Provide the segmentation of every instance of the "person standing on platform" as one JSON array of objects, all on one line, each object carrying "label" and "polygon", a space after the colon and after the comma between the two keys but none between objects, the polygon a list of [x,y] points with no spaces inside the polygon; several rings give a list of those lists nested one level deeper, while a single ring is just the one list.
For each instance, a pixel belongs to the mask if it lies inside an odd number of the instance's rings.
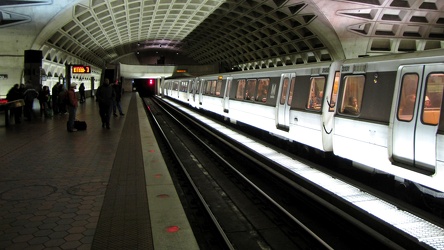
[{"label": "person standing on platform", "polygon": [[59,87],[58,96],[59,114],[63,115],[66,114],[67,110],[66,109],[66,105],[67,105],[65,96],[67,91],[63,84],[60,84]]},{"label": "person standing on platform", "polygon": [[78,100],[76,96],[75,91],[77,85],[76,83],[72,83],[71,82],[70,87],[67,93],[67,107],[69,115],[68,119],[67,128],[69,132],[74,132],[78,130],[74,128],[74,123],[76,115],[76,110],[78,106]]},{"label": "person standing on platform", "polygon": [[[7,94],[7,98],[8,102],[17,101],[15,100],[23,99],[22,93],[20,89],[20,85],[19,84],[15,84],[8,92]],[[22,108],[21,106],[19,107],[15,107],[11,109],[11,116],[14,116],[15,122],[15,124],[21,124]]]},{"label": "person standing on platform", "polygon": [[34,117],[35,116],[34,114],[33,107],[34,99],[38,97],[39,93],[31,86],[33,85],[28,84],[26,87],[26,89],[23,94],[24,98],[25,105],[24,108],[24,115],[27,120],[31,121]]},{"label": "person standing on platform", "polygon": [[50,91],[48,86],[43,86],[42,90],[40,91],[38,99],[40,104],[40,113],[41,117],[43,114],[45,118],[51,117],[51,112],[49,107]]},{"label": "person standing on platform", "polygon": [[113,104],[113,114],[116,118],[117,116],[117,112],[116,114],[117,108],[121,116],[124,116],[124,113],[122,112],[121,103],[122,90],[122,86],[120,82],[117,82],[112,86],[116,95],[115,100]]},{"label": "person standing on platform", "polygon": [[80,103],[84,103],[86,101],[85,92],[85,88],[84,83],[81,83],[79,89],[80,99]]},{"label": "person standing on platform", "polygon": [[59,90],[60,82],[57,82],[52,88],[52,94],[51,98],[53,113],[53,115],[57,115],[59,112],[59,107],[58,100]]},{"label": "person standing on platform", "polygon": [[115,99],[115,94],[114,89],[110,86],[109,79],[105,79],[102,85],[99,86],[96,93],[97,100],[99,104],[99,111],[101,118],[102,124],[102,128],[105,128],[110,129],[110,118],[112,110],[112,106]]}]

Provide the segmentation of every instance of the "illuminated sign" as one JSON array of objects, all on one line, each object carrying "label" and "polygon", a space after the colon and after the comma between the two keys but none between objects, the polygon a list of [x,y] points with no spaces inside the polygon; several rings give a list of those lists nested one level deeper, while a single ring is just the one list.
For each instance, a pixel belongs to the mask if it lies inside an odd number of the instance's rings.
[{"label": "illuminated sign", "polygon": [[78,65],[73,65],[72,68],[72,73],[77,74],[91,73],[91,69],[90,66]]},{"label": "illuminated sign", "polygon": [[175,73],[185,73],[188,71],[185,69],[179,69],[175,71],[177,72]]}]

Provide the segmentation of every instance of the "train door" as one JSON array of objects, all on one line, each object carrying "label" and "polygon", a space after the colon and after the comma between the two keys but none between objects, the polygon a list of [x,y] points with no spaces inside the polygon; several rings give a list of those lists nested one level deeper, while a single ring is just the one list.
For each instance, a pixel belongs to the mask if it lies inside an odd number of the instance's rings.
[{"label": "train door", "polygon": [[192,87],[191,91],[193,92],[191,92],[192,98],[192,102],[195,103],[196,103],[196,94],[198,94],[198,88],[197,90],[198,84],[198,79],[196,78],[192,80]]},{"label": "train door", "polygon": [[223,99],[223,110],[225,113],[229,113],[229,97],[231,89],[231,86],[233,78],[231,77],[227,77],[225,87]]},{"label": "train door", "polygon": [[187,100],[191,105],[193,98],[192,99],[193,92],[193,80],[188,80],[188,83],[186,91],[187,95]]},{"label": "train door", "polygon": [[205,80],[201,79],[198,81],[198,85],[199,101],[199,105],[202,105],[203,101],[203,94],[205,90],[204,86],[203,86],[204,81]]},{"label": "train door", "polygon": [[277,128],[282,130],[289,131],[289,127],[290,123],[289,120],[291,103],[292,99],[293,92],[295,80],[295,74],[294,73],[290,74],[282,74],[280,82],[279,97],[277,101],[276,110],[276,114]]},{"label": "train door", "polygon": [[436,140],[439,122],[444,84],[444,78],[443,65],[438,65],[428,65],[406,66],[401,69],[400,86],[398,96],[396,115],[394,119],[393,133],[392,152],[394,161],[403,164],[410,166],[416,171],[431,174],[435,173],[436,157]]}]

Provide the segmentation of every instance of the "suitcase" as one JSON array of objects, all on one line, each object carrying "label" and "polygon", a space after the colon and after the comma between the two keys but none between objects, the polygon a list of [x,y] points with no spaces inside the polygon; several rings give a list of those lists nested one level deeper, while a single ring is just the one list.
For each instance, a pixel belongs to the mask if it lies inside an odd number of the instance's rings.
[{"label": "suitcase", "polygon": [[76,120],[75,122],[74,120],[74,128],[78,130],[85,130],[87,129],[87,125],[85,121],[80,121]]}]

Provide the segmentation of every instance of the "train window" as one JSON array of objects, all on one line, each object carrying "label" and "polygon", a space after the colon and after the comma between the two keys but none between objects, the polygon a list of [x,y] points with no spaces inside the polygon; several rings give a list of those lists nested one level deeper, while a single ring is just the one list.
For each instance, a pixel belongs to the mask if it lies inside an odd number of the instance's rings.
[{"label": "train window", "polygon": [[294,92],[295,81],[295,77],[294,76],[291,80],[289,93],[289,97],[287,101],[287,105],[291,106],[293,96]]},{"label": "train window", "polygon": [[210,94],[213,95],[217,94],[216,93],[216,89],[217,81],[213,80],[212,82],[211,80],[211,90]]},{"label": "train window", "polygon": [[401,94],[399,100],[399,105],[397,114],[399,121],[410,121],[413,119],[415,103],[416,103],[416,96],[418,85],[419,77],[415,72],[410,74],[405,74],[402,79],[401,86]]},{"label": "train window", "polygon": [[191,91],[194,93],[199,93],[198,85],[198,81],[194,81],[192,82]]},{"label": "train window", "polygon": [[422,113],[422,122],[425,124],[434,125],[438,125],[440,117],[441,106],[442,102],[444,86],[444,73],[433,73],[428,76],[426,85],[426,89],[424,98],[423,103],[424,103]]},{"label": "train window", "polygon": [[177,91],[179,87],[179,82],[178,81],[174,81],[173,84],[173,90]]},{"label": "train window", "polygon": [[194,84],[194,90],[196,94],[199,94],[200,92],[200,81],[197,80],[196,82],[195,80],[193,86]]},{"label": "train window", "polygon": [[215,90],[215,94],[216,96],[220,96],[221,94],[222,84],[222,80],[218,80],[216,84]]},{"label": "train window", "polygon": [[245,96],[245,100],[249,100],[253,101],[256,99],[254,99],[256,87],[257,81],[256,79],[249,79],[247,80]]},{"label": "train window", "polygon": [[333,112],[334,111],[337,100],[339,86],[340,78],[340,72],[336,72],[335,75],[332,92],[331,91],[331,96],[330,100],[332,100],[328,103],[329,105],[329,112]]},{"label": "train window", "polygon": [[204,84],[205,88],[205,92],[203,93],[207,94],[211,94],[211,81],[205,81],[205,86]]},{"label": "train window", "polygon": [[311,80],[310,89],[308,95],[308,101],[306,107],[307,109],[312,110],[318,111],[322,109],[321,108],[323,97],[324,92],[325,82],[326,81],[324,76],[319,76],[321,77],[312,77]]},{"label": "train window", "polygon": [[243,100],[244,98],[244,93],[246,81],[245,79],[240,79],[242,80],[238,80],[237,90],[236,93],[236,99]]},{"label": "train window", "polygon": [[206,92],[206,82],[205,80],[201,80],[200,85],[200,90],[202,94],[205,94]]},{"label": "train window", "polygon": [[257,101],[265,103],[267,100],[268,91],[268,87],[270,82],[270,79],[259,79],[258,89],[257,93],[256,100]]},{"label": "train window", "polygon": [[283,81],[283,83],[281,95],[280,100],[280,104],[283,105],[285,104],[287,91],[289,80],[288,76],[287,78],[286,76]]},{"label": "train window", "polygon": [[354,115],[356,116],[360,114],[362,99],[365,80],[365,77],[361,75],[355,75],[351,76],[345,76],[344,79],[345,80],[343,96],[342,101],[342,105],[340,111],[343,114]]},{"label": "train window", "polygon": [[193,93],[193,82],[189,83],[191,82],[188,82],[187,87],[187,88],[186,92],[191,93]]},{"label": "train window", "polygon": [[187,90],[187,88],[188,82],[184,81],[186,82],[181,82],[180,87],[180,91],[182,92],[186,92]]}]

